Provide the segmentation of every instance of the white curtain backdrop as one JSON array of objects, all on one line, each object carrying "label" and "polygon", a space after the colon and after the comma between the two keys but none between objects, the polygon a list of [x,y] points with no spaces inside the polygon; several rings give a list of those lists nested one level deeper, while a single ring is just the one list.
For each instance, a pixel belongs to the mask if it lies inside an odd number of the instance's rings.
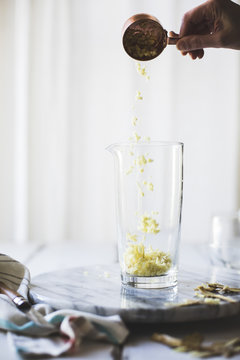
[{"label": "white curtain backdrop", "polygon": [[180,55],[174,46],[168,46],[160,56],[146,65],[151,78],[145,85],[136,72],[134,61],[124,53],[121,43],[121,31],[124,21],[135,13],[145,12],[155,15],[166,29],[178,31],[184,12],[202,2],[198,0],[120,0],[0,0],[0,219],[0,241],[49,243],[63,241],[116,242],[113,167],[111,156],[105,149],[111,143],[128,139],[131,131],[132,107],[136,90],[141,89],[145,94],[141,112],[142,122],[141,131],[155,140],[183,141],[185,145],[185,164],[182,239],[190,241],[206,241],[209,235],[211,216],[218,212],[236,210],[239,206],[239,55],[238,51],[207,49],[204,59],[193,61]]}]

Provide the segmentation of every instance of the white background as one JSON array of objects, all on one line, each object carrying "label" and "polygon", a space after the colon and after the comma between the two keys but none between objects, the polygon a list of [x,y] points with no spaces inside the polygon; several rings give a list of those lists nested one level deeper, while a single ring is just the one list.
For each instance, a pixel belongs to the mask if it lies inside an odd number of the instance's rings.
[{"label": "white background", "polygon": [[217,213],[235,210],[240,206],[239,171],[239,63],[239,52],[232,50],[206,49],[204,59],[194,61],[181,55],[174,46],[168,46],[160,56],[146,65],[151,79],[147,84],[137,74],[134,61],[124,53],[121,42],[121,31],[124,21],[135,13],[145,12],[156,16],[167,30],[179,31],[182,17],[185,12],[202,2],[194,0],[120,0],[0,0],[0,7],[0,238],[0,242],[38,242],[42,243],[71,241],[96,243],[116,242],[113,170],[113,159],[105,149],[109,144],[129,139],[131,128],[132,107],[136,90],[141,89],[145,95],[141,110],[141,131],[155,140],[183,141],[185,145],[184,180],[184,195],[182,237],[183,241],[200,242],[207,241],[210,233],[211,216]]}]

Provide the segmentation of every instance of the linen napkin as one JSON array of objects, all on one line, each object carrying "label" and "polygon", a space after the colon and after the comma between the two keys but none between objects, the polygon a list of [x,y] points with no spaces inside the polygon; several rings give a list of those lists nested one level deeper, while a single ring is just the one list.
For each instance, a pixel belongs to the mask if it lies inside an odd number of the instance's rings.
[{"label": "linen napkin", "polygon": [[[104,340],[114,344],[119,344],[123,343],[128,335],[128,330],[118,315],[112,316],[99,316],[94,314],[68,309],[55,310],[47,304],[38,304],[32,305],[35,311],[46,320],[48,324],[52,324],[52,327],[41,325],[29,320],[28,316],[19,310],[6,295],[0,293],[0,329],[4,330],[8,332],[8,340],[15,348],[17,352],[23,356],[28,357],[43,355],[57,356],[68,353],[73,353],[78,350],[81,343],[84,339],[100,340]],[[8,256],[0,253],[0,280],[8,287],[16,291],[25,298],[28,298],[30,283],[30,272],[24,265]]]}]

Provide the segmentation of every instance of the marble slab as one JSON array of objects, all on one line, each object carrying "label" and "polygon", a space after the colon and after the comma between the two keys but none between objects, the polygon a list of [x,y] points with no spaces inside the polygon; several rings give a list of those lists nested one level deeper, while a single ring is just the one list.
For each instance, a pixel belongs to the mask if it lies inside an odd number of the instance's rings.
[{"label": "marble slab", "polygon": [[240,274],[233,270],[213,267],[209,268],[189,269],[183,269],[179,271],[178,280],[178,285],[173,288],[159,289],[137,289],[129,286],[125,288],[121,286],[119,264],[111,264],[113,265],[89,266],[69,269],[51,272],[39,275],[32,279],[32,283],[30,291],[30,298],[35,303],[39,303],[46,302],[56,309],[68,308],[92,313],[102,315],[108,315],[119,314],[126,323],[135,323],[182,322],[215,319],[235,315],[240,313],[240,294],[232,297],[237,300],[235,303],[222,302],[218,305],[210,305],[204,304],[185,307],[177,307],[176,304],[181,303],[188,299],[194,299],[194,288],[206,282],[216,282],[233,287],[240,287]]}]

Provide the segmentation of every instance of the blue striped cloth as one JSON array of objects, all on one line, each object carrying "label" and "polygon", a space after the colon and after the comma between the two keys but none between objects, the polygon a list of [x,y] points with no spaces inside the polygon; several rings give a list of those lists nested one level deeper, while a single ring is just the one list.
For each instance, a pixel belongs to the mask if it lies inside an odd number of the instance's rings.
[{"label": "blue striped cloth", "polygon": [[[47,304],[37,304],[33,305],[34,309],[45,318],[48,324],[52,324],[52,327],[46,326],[40,326],[30,320],[25,314],[18,310],[9,298],[5,294],[0,294],[0,329],[7,331],[10,345],[22,356],[43,355],[58,356],[62,354],[71,353],[78,350],[81,343],[85,338],[93,340],[104,340],[114,344],[120,344],[124,342],[128,334],[127,329],[119,316],[110,316],[106,317],[79,311],[68,309],[54,310]],[[30,282],[30,272],[24,265],[4,254],[0,254],[0,280],[10,288],[16,291],[24,297],[28,298]]]}]

